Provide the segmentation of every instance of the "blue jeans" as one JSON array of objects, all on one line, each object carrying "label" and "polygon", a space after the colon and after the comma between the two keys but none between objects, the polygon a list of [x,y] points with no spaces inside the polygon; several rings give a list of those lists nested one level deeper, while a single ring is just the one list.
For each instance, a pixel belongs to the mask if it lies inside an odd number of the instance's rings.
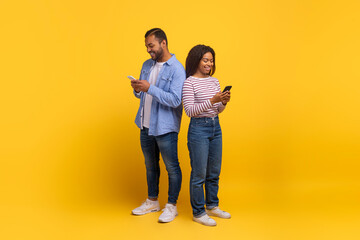
[{"label": "blue jeans", "polygon": [[[219,205],[218,192],[218,186],[222,157],[222,134],[219,122],[219,117],[213,118],[191,118],[188,133],[188,147],[190,155],[191,165],[192,168],[190,182],[190,198],[194,217],[200,217],[206,214],[204,204],[209,210]],[[203,186],[205,183],[206,203],[204,197],[204,191]]]},{"label": "blue jeans", "polygon": [[178,133],[172,132],[163,135],[157,136],[149,136],[148,134],[149,128],[143,128],[140,133],[141,146],[145,160],[147,181],[148,189],[148,198],[157,198],[159,193],[159,179],[160,175],[159,154],[160,152],[162,157],[165,164],[168,175],[169,188],[168,193],[168,203],[176,204],[181,187],[182,175],[178,159],[177,149],[178,137]]}]

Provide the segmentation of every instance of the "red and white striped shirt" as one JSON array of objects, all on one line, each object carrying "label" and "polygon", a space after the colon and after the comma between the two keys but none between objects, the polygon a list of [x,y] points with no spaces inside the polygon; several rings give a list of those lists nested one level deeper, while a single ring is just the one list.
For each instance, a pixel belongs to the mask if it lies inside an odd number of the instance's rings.
[{"label": "red and white striped shirt", "polygon": [[220,102],[216,103],[212,105],[210,99],[217,93],[221,91],[220,87],[219,82],[216,78],[212,77],[202,78],[198,78],[191,76],[185,80],[183,87],[183,103],[186,114],[190,117],[215,117],[225,109],[225,106]]}]

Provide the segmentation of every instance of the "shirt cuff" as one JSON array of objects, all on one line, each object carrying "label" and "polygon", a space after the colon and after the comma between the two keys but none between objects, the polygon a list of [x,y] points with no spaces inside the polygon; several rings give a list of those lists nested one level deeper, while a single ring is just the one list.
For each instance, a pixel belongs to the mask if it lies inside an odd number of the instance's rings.
[{"label": "shirt cuff", "polygon": [[150,85],[146,93],[152,95],[153,95],[153,85],[150,84]]},{"label": "shirt cuff", "polygon": [[140,97],[141,91],[137,93],[134,89],[134,94],[138,97]]}]

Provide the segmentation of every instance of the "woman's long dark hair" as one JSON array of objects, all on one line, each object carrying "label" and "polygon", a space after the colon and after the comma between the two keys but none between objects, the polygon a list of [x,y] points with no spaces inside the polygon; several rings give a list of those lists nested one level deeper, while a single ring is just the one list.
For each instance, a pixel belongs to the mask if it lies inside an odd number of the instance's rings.
[{"label": "woman's long dark hair", "polygon": [[205,54],[209,52],[213,55],[213,66],[211,70],[209,75],[212,76],[214,73],[216,68],[215,63],[215,53],[213,49],[209,46],[203,45],[196,45],[190,50],[186,59],[186,78],[195,74],[197,70],[199,64],[204,55]]}]

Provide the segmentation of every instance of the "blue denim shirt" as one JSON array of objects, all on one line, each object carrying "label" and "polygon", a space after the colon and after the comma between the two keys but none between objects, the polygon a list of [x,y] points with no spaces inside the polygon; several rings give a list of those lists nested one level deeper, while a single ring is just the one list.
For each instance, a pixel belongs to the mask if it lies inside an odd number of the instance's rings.
[{"label": "blue denim shirt", "polygon": [[[171,54],[172,56],[163,66],[160,71],[155,85],[150,85],[147,94],[150,94],[153,98],[151,109],[149,132],[149,135],[157,136],[171,132],[179,132],[182,114],[182,89],[186,76],[184,68],[180,62],[176,58],[174,54]],[[135,96],[140,99],[140,106],[135,119],[136,124],[141,130],[143,127],[143,110],[145,94],[144,92],[137,93],[134,91]],[[152,66],[155,66],[156,61],[149,59],[143,63],[139,80],[145,80],[149,81],[150,74]]]}]

